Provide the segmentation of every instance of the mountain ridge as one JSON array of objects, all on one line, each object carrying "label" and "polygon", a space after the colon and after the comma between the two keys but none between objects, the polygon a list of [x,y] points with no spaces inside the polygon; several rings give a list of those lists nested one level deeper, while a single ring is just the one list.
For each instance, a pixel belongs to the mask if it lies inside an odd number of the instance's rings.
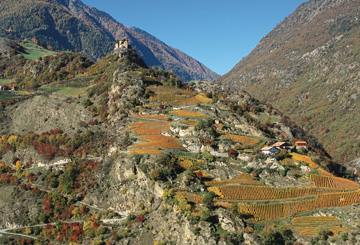
[{"label": "mountain ridge", "polygon": [[255,96],[261,98],[279,108],[308,131],[317,136],[331,155],[337,160],[343,162],[356,158],[360,153],[357,147],[358,142],[357,125],[359,101],[358,97],[359,65],[357,61],[359,54],[359,43],[356,37],[359,32],[359,1],[327,0],[312,0],[300,5],[298,9],[261,40],[258,45],[248,56],[243,59],[228,73],[216,80],[227,87],[239,86]]},{"label": "mountain ridge", "polygon": [[[218,75],[202,64],[179,50],[169,46],[150,34],[137,28],[128,27],[118,22],[106,13],[84,4],[79,0],[64,1],[50,0],[45,1],[31,0],[24,1],[20,4],[15,4],[14,0],[8,0],[0,4],[0,22],[3,27],[1,33],[5,34],[5,37],[12,39],[30,38],[36,38],[41,42],[51,46],[55,49],[81,51],[90,58],[97,59],[107,54],[111,51],[116,40],[120,40],[125,37],[139,54],[142,59],[146,62],[148,66],[158,66],[165,70],[172,70],[185,81],[198,80],[214,80]],[[21,16],[22,11],[27,17]]]}]

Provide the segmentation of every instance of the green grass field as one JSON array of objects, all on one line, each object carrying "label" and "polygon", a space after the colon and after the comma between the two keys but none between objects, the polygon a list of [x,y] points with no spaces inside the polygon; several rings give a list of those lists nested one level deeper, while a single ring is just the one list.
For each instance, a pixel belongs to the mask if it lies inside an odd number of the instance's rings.
[{"label": "green grass field", "polygon": [[[279,116],[270,116],[271,120],[270,124],[271,123],[276,123],[280,121],[281,117]],[[260,113],[260,118],[261,122],[265,123],[267,119],[269,116],[265,113]]]},{"label": "green grass field", "polygon": [[93,79],[93,77],[86,78],[82,77],[79,77],[69,80],[53,83],[49,85],[43,86],[38,89],[38,92],[52,93],[54,92],[63,94],[69,96],[73,97],[77,97],[78,95],[82,95],[81,96],[86,94],[86,89],[90,86],[91,86]]},{"label": "green grass field", "polygon": [[81,88],[69,87],[57,87],[49,86],[45,86],[38,89],[38,92],[53,93],[60,93],[69,96],[73,97],[77,97],[79,95],[85,95],[86,93],[86,89],[85,87]]},{"label": "green grass field", "polygon": [[0,79],[0,84],[7,84],[12,80],[9,79]]},{"label": "green grass field", "polygon": [[52,55],[56,54],[56,52],[48,50],[42,47],[37,45],[34,43],[30,41],[28,41],[21,45],[24,47],[25,51],[24,53],[20,53],[24,56],[25,59],[31,59],[33,60],[39,57],[44,56]]},{"label": "green grass field", "polygon": [[28,96],[28,93],[19,91],[0,91],[0,101],[16,99],[24,98]]}]

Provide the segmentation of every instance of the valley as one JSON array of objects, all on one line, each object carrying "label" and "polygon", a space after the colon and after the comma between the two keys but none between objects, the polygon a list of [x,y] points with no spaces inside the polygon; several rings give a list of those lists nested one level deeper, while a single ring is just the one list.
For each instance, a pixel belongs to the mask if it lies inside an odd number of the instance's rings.
[{"label": "valley", "polygon": [[[35,77],[27,82],[10,79],[11,86],[17,87],[17,91],[0,91],[5,94],[23,93],[23,97],[7,99],[1,95],[1,162],[0,189],[8,195],[0,204],[1,242],[37,243],[88,243],[95,241],[100,244],[136,243],[153,244],[177,243],[205,244],[229,241],[234,244],[259,243],[276,239],[279,243],[322,240],[343,241],[345,236],[353,240],[359,239],[356,234],[360,196],[358,176],[351,180],[339,177],[332,170],[333,162],[312,136],[300,130],[273,107],[262,103],[242,90],[228,90],[214,83],[201,81],[184,84],[171,72],[146,67],[131,47],[115,51],[94,64],[69,52],[56,54],[51,60],[61,59],[64,63],[57,73],[65,71],[72,76],[68,79],[45,80],[48,65],[44,64]],[[323,229],[314,230],[314,219],[328,223]],[[21,89],[21,84],[31,84],[32,80],[38,82],[38,88]],[[31,68],[34,64],[28,61],[22,65]],[[68,70],[69,65],[82,68]],[[273,149],[275,153],[267,153],[268,148]],[[4,70],[15,70],[10,66]],[[19,65],[16,70],[23,71]]]},{"label": "valley", "polygon": [[153,245],[176,244],[294,244],[358,244],[360,240],[360,177],[358,138],[359,24],[359,0],[310,0],[303,3],[262,40],[254,50],[221,78],[202,64],[138,28],[123,25],[104,12],[85,5],[79,0],[27,0],[20,2],[7,0],[0,2],[0,244],[136,244]]}]

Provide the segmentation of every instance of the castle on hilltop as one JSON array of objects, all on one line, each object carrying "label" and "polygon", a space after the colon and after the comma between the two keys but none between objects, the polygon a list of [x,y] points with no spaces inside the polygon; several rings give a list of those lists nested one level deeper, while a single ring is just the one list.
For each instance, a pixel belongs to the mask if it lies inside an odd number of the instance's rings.
[{"label": "castle on hilltop", "polygon": [[127,39],[123,38],[125,39],[119,40],[115,43],[115,45],[114,50],[122,48],[128,49],[128,45],[129,47]]}]

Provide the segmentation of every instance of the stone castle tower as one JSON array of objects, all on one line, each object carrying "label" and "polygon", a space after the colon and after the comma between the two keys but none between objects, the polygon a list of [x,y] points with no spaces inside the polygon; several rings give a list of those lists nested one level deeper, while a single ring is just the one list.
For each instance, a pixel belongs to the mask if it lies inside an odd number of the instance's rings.
[{"label": "stone castle tower", "polygon": [[122,48],[128,49],[128,43],[127,39],[123,38],[125,39],[119,40],[115,43],[115,45],[114,50]]}]

